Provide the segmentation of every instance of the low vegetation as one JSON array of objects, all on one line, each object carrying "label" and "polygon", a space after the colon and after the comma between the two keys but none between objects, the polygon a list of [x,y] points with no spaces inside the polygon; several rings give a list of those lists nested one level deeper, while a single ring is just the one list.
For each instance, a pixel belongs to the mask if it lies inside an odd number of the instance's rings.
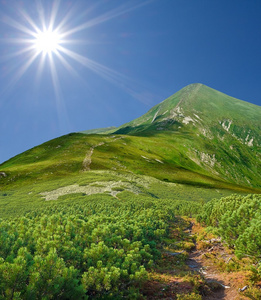
[{"label": "low vegetation", "polygon": [[251,195],[245,196],[234,195],[224,198],[218,200],[214,199],[206,204],[205,207],[204,213],[198,216],[198,220],[207,225],[212,226],[217,233],[228,243],[229,247],[235,249],[235,252],[238,257],[242,257],[246,256],[255,257],[257,260],[261,258],[261,238],[260,234],[261,230],[261,195]]},{"label": "low vegetation", "polygon": [[[65,204],[77,201],[81,202],[90,199],[95,199],[100,202],[101,197],[110,197],[111,194],[115,195],[117,199],[124,201],[133,199],[139,201],[143,199],[152,199],[150,200],[160,199],[165,201],[176,200],[191,201],[203,203],[214,198],[231,195],[232,191],[220,189],[205,189],[201,187],[190,186],[168,182],[164,182],[148,176],[136,175],[130,172],[102,171],[91,171],[53,180],[37,180],[34,184],[15,185],[11,188],[0,190],[0,217],[11,218],[31,211],[43,207],[49,207],[53,202],[58,200],[59,204]],[[46,199],[58,199],[56,200],[46,201]],[[185,202],[181,206],[185,207]],[[74,186],[74,189],[69,187]]]},{"label": "low vegetation", "polygon": [[[148,271],[161,256],[161,245],[169,235],[170,226],[175,220],[175,210],[179,213],[184,212],[178,203],[169,203],[157,200],[119,201],[111,197],[103,200],[102,196],[99,202],[89,200],[82,202],[68,204],[64,206],[54,204],[45,209],[34,211],[13,219],[0,221],[0,298],[5,299],[58,299],[109,298],[113,299],[123,297],[131,299],[138,298],[140,294],[139,289],[148,278]],[[200,206],[190,201],[183,210],[197,212]]]},{"label": "low vegetation", "polygon": [[[128,194],[120,200],[109,195],[99,195],[99,202],[96,197],[75,195],[74,199],[68,196],[56,201],[47,201],[48,205],[12,218],[3,217],[0,222],[0,299],[144,299],[160,299],[168,296],[174,299],[203,299],[215,291],[217,283],[208,280],[200,273],[200,269],[192,269],[188,262],[191,252],[197,247],[204,256],[205,261],[234,280],[239,280],[240,288],[247,284],[248,288],[241,294],[250,299],[257,299],[260,292],[256,283],[261,280],[259,233],[257,229],[260,206],[260,195],[239,196],[233,195],[206,203],[202,212],[202,203],[195,201],[174,200],[140,196],[135,199]],[[224,215],[230,215],[239,215],[238,227],[233,226],[234,217],[224,224]],[[221,250],[221,243],[217,236],[221,236],[227,244],[227,250]],[[190,217],[196,217],[201,223],[210,226],[207,230]],[[255,245],[254,252],[248,245]],[[241,218],[248,215],[248,224],[246,218]]]},{"label": "low vegetation", "polygon": [[260,285],[261,277],[261,220],[261,194],[255,195],[252,194],[245,196],[234,195],[219,199],[214,199],[204,205],[204,212],[197,216],[197,220],[203,224],[208,226],[208,231],[222,237],[223,241],[227,246],[231,254],[229,261],[225,261],[216,255],[216,257],[212,257],[221,270],[228,272],[240,272],[242,269],[248,276],[248,285],[244,295],[252,299],[260,299],[261,297]]}]

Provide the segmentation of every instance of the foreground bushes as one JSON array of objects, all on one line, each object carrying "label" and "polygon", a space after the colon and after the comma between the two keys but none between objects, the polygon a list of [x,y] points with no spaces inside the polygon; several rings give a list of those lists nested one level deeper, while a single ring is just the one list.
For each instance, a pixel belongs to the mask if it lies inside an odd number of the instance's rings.
[{"label": "foreground bushes", "polygon": [[[249,256],[253,258],[258,262],[261,258],[261,195],[250,195],[246,196],[235,195],[223,198],[218,200],[214,199],[207,203],[204,207],[204,212],[197,216],[197,220],[206,225],[214,227],[222,238],[227,242],[229,246],[235,249],[235,254],[239,257]],[[261,265],[260,262],[255,271],[257,273],[261,276]]]},{"label": "foreground bushes", "polygon": [[33,211],[21,217],[11,220],[0,220],[0,299],[63,299],[106,298],[127,296],[132,299],[138,296],[138,288],[147,277],[147,270],[160,255],[156,247],[168,234],[169,225],[174,219],[174,206],[178,212],[182,206],[159,201],[151,202],[144,200],[139,202],[131,201],[120,202],[114,199],[97,201],[91,201],[63,206],[59,205],[51,207],[43,211]]}]

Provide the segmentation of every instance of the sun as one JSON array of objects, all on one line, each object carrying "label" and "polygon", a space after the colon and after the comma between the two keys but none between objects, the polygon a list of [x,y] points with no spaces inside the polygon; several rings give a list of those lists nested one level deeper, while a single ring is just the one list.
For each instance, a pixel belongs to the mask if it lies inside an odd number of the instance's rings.
[{"label": "sun", "polygon": [[[108,21],[146,4],[154,0],[148,0],[141,4],[135,5],[131,5],[132,1],[125,1],[128,3],[118,6],[99,15],[93,17],[88,14],[94,9],[89,7],[84,2],[83,10],[82,14],[77,13],[76,6],[70,5],[65,7],[60,4],[68,1],[54,0],[50,1],[40,0],[30,1],[35,3],[31,8],[32,15],[29,15],[25,4],[21,6],[17,4],[17,12],[14,16],[4,15],[0,11],[0,25],[2,22],[10,27],[11,31],[7,34],[6,42],[11,44],[12,51],[7,55],[7,59],[20,58],[16,71],[10,83],[10,88],[13,87],[33,64],[37,64],[35,71],[35,78],[40,84],[45,69],[49,68],[50,72],[44,74],[50,74],[58,106],[62,97],[59,73],[62,67],[67,70],[69,74],[82,79],[77,71],[79,64],[84,67],[97,74],[104,79],[119,87],[123,88],[129,93],[136,97],[137,93],[133,88],[129,88],[129,78],[110,68],[93,60],[86,56],[86,44],[93,44],[93,41],[89,40],[87,33],[90,28],[97,25]],[[80,54],[79,50],[83,50],[84,55]],[[21,1],[22,4],[27,1]],[[87,17],[86,20],[81,19]],[[50,2],[53,5],[49,6]]]},{"label": "sun", "polygon": [[50,53],[55,52],[58,50],[60,41],[61,39],[60,35],[57,32],[49,30],[45,30],[47,31],[42,31],[37,34],[34,42],[34,46],[37,52],[40,53]]}]

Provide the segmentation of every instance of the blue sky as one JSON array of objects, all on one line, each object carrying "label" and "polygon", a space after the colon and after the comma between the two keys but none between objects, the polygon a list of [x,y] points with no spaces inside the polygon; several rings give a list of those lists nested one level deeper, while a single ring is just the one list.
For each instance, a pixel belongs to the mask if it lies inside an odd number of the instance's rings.
[{"label": "blue sky", "polygon": [[[69,133],[96,128],[121,125],[143,114],[152,107],[190,83],[200,82],[229,95],[261,106],[261,0],[151,0],[133,0],[129,1],[113,0],[94,0],[26,1],[0,0],[0,163],[30,148],[53,138]],[[28,45],[34,46],[36,27],[43,31],[42,22],[48,26],[53,19],[53,30],[61,23],[59,34],[67,33],[60,44],[57,55],[53,53],[43,59],[43,54],[35,49],[28,50]]]}]

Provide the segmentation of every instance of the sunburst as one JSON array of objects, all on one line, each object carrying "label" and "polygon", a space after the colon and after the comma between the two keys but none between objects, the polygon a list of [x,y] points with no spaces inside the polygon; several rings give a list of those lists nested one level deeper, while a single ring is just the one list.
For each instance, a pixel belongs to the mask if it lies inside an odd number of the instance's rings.
[{"label": "sunburst", "polygon": [[36,37],[34,45],[36,49],[37,52],[44,53],[56,52],[58,49],[60,42],[61,39],[60,34],[54,31],[48,30],[47,31],[39,32]]},{"label": "sunburst", "polygon": [[[65,12],[60,4],[61,0],[54,0],[50,15],[46,16],[44,13],[44,1],[39,0],[35,2],[36,6],[36,13],[34,12],[34,19],[24,10],[19,7],[20,18],[17,20],[9,16],[5,16],[2,21],[14,28],[17,33],[17,37],[5,39],[5,43],[12,43],[20,45],[17,51],[9,54],[6,58],[21,57],[23,62],[12,78],[12,82],[11,86],[17,82],[32,65],[38,62],[38,78],[40,78],[45,67],[49,66],[56,97],[60,97],[59,92],[62,89],[59,87],[57,65],[59,62],[71,74],[78,75],[72,63],[74,61],[89,69],[121,88],[123,87],[128,92],[133,94],[137,93],[128,87],[128,79],[121,74],[91,59],[72,50],[70,45],[76,45],[79,41],[72,38],[77,32],[85,30],[123,14],[151,2],[152,0],[143,1],[135,5],[131,4],[134,2],[129,1],[106,12],[99,16],[91,18],[76,26],[70,26],[73,22],[77,10],[76,6]],[[82,15],[88,16],[89,8]]]}]

